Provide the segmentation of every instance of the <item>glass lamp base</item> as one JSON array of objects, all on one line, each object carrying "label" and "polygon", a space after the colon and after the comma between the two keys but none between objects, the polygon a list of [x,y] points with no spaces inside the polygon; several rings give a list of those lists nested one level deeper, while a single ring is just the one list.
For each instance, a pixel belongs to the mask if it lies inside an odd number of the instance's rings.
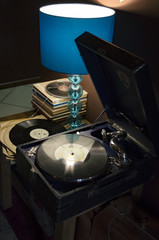
[{"label": "glass lamp base", "polygon": [[78,114],[78,113],[81,109],[82,108],[82,104],[80,100],[73,100],[73,99],[68,102],[68,107],[69,111],[73,114]]},{"label": "glass lamp base", "polygon": [[83,92],[83,89],[81,85],[77,84],[78,85],[72,84],[69,86],[68,92],[69,96],[73,99],[78,99],[82,96]]},{"label": "glass lamp base", "polygon": [[79,114],[75,115],[75,116],[72,114],[71,113],[68,117],[68,122],[70,126],[71,129],[79,127],[81,123],[82,119],[81,115]]},{"label": "glass lamp base", "polygon": [[68,78],[71,83],[76,85],[80,83],[83,79],[83,75],[74,74],[70,74],[69,73]]},{"label": "glass lamp base", "polygon": [[77,128],[81,124],[82,118],[79,114],[80,111],[82,107],[82,102],[81,104],[80,97],[81,97],[83,93],[83,89],[81,85],[79,84],[82,80],[83,79],[83,75],[73,74],[69,75],[68,74],[68,78],[72,84],[69,86],[68,93],[71,99],[68,103],[68,108],[71,113],[68,117],[68,122],[71,127],[69,128]]}]

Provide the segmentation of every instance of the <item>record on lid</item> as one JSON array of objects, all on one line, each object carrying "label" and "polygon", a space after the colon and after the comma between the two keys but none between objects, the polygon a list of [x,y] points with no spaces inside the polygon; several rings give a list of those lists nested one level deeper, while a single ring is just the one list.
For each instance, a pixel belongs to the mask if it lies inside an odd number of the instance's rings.
[{"label": "record on lid", "polygon": [[73,182],[81,182],[93,179],[101,175],[106,169],[108,158],[107,153],[105,149],[102,144],[90,137],[83,136],[76,134],[61,134],[63,135],[54,136],[43,142],[40,146],[37,152],[36,158],[36,162],[39,167],[44,171],[50,175],[58,180],[68,181]]},{"label": "record on lid", "polygon": [[68,89],[71,83],[68,81],[66,81],[62,80],[64,81],[53,82],[49,83],[46,87],[46,89],[47,93],[56,97],[67,98],[69,97],[68,93]]},{"label": "record on lid", "polygon": [[62,125],[58,123],[54,123],[53,121],[45,119],[32,119],[30,120],[24,121],[19,123],[12,128],[9,134],[9,137],[12,143],[16,146],[20,144],[26,143],[37,139],[41,139],[47,137],[56,133],[61,132],[66,130]]}]

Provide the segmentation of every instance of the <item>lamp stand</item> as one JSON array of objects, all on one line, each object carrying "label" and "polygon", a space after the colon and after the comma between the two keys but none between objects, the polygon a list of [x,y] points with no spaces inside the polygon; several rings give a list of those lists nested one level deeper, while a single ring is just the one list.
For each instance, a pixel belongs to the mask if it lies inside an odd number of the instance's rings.
[{"label": "lamp stand", "polygon": [[70,126],[71,130],[72,128],[76,128],[80,126],[82,119],[81,115],[79,113],[82,108],[82,104],[80,100],[80,96],[81,97],[83,93],[83,89],[81,85],[79,84],[83,79],[83,75],[71,74],[67,76],[69,80],[72,84],[69,86],[68,93],[71,99],[68,103],[68,108],[70,112],[70,115],[68,117],[68,122]]}]

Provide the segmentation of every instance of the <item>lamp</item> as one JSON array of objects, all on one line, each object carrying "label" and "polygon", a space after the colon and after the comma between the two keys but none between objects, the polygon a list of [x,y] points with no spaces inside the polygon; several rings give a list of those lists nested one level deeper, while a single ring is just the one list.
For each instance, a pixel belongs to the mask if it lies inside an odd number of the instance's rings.
[{"label": "lamp", "polygon": [[81,118],[79,114],[78,114],[81,109],[81,104],[79,98],[81,97],[83,90],[79,83],[82,81],[84,74],[88,74],[87,70],[84,64],[74,40],[80,35],[86,31],[91,33],[101,38],[110,42],[112,41],[114,24],[115,15],[115,11],[109,8],[101,6],[89,4],[67,3],[63,4],[54,4],[45,6],[40,8],[39,18],[40,26],[40,37],[41,59],[41,64],[47,68],[54,71],[68,74],[69,79],[72,84],[68,87],[68,93],[71,99],[68,104],[68,107],[71,113],[68,118],[68,122],[72,128],[79,126],[81,122]]}]

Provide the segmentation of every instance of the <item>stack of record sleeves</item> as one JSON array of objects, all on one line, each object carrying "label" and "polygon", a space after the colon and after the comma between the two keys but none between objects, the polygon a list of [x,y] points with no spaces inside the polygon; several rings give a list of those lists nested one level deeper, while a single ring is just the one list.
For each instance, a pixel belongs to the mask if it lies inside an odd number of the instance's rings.
[{"label": "stack of record sleeves", "polygon": [[[69,102],[70,98],[68,95],[68,88],[70,84],[70,82],[67,78],[63,78],[63,79],[54,80],[50,81],[33,84],[33,86],[32,103],[34,108],[40,110],[40,112],[46,116],[47,118],[52,119],[55,121],[61,121],[66,120],[68,116],[70,113],[68,109],[68,100]],[[84,90],[83,89],[83,94],[80,99],[82,103],[82,108],[80,112],[81,116],[86,114],[87,96],[88,95],[86,91]]]}]

